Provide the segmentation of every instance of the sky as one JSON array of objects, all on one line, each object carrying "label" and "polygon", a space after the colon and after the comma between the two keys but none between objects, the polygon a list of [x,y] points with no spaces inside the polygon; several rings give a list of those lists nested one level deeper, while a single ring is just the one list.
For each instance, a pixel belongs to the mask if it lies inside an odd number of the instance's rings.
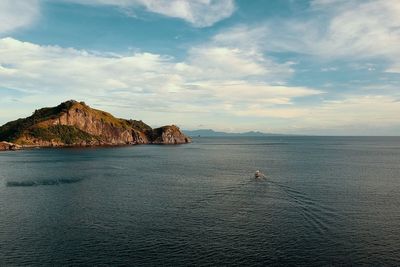
[{"label": "sky", "polygon": [[29,116],[36,109],[47,106],[53,106],[70,99],[83,101],[92,107],[110,112],[118,117],[142,120],[154,127],[174,123],[184,129],[212,129],[221,131],[238,132],[254,130],[272,133],[327,135],[400,135],[400,0],[147,0],[0,0],[0,125],[17,118]]}]

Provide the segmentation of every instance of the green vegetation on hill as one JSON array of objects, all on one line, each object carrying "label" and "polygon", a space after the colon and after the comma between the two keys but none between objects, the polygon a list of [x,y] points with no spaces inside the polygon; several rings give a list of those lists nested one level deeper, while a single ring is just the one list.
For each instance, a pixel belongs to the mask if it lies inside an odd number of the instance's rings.
[{"label": "green vegetation on hill", "polygon": [[152,128],[148,125],[142,121],[140,120],[129,120],[128,122],[133,129],[144,132],[152,130]]},{"label": "green vegetation on hill", "polygon": [[43,108],[34,111],[32,115],[26,118],[10,122],[0,127],[0,140],[11,142],[14,142],[22,136],[29,136],[46,141],[57,140],[67,144],[71,144],[84,141],[86,142],[100,139],[98,137],[91,135],[73,126],[59,125],[44,127],[40,126],[40,123],[49,120],[53,120],[59,118],[62,114],[67,112],[72,109],[84,111],[104,123],[108,123],[114,127],[120,127],[125,129],[129,128],[131,124],[129,121],[118,119],[106,112],[100,110],[92,109],[83,102],[79,102],[72,100],[61,103],[61,104],[55,107]]},{"label": "green vegetation on hill", "polygon": [[40,127],[31,128],[26,132],[31,136],[45,141],[58,140],[68,145],[81,142],[89,142],[95,140],[99,140],[99,138],[89,134],[73,126],[61,125],[55,125],[48,127],[44,128]]},{"label": "green vegetation on hill", "polygon": [[115,117],[109,113],[104,111],[93,109],[87,106],[84,106],[85,109],[90,112],[93,116],[101,121],[101,122],[110,124],[111,126],[116,127],[122,128],[124,129],[128,129],[130,126],[128,121],[123,119],[119,119]]},{"label": "green vegetation on hill", "polygon": [[26,130],[39,123],[50,119],[54,119],[58,117],[62,112],[67,112],[73,105],[77,103],[76,101],[68,101],[64,102],[57,106],[52,108],[44,108],[37,110],[29,117],[10,122],[0,127],[0,140],[11,142],[21,136]]},{"label": "green vegetation on hill", "polygon": [[[30,119],[34,124],[51,119],[54,119],[58,117],[61,113],[66,112],[78,102],[71,100],[62,103],[59,105],[55,107],[49,108],[43,108],[35,111],[32,116],[31,116],[26,119]],[[82,102],[80,104],[86,105]]]}]

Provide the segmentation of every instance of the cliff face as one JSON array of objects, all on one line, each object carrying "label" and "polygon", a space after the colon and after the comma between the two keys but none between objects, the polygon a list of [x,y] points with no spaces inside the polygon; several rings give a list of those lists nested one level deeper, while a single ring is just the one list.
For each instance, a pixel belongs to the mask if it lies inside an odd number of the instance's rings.
[{"label": "cliff face", "polygon": [[21,149],[19,148],[21,147],[17,145],[12,143],[6,142],[2,141],[4,142],[0,142],[0,151],[15,150]]},{"label": "cliff face", "polygon": [[52,108],[45,108],[35,111],[31,117],[10,122],[0,127],[0,139],[18,144],[24,146],[55,146],[78,145],[82,146],[103,145],[146,144],[152,143],[159,144],[180,144],[190,142],[190,139],[182,133],[178,127],[174,126],[165,126],[160,128],[154,129],[141,121],[120,119],[116,118],[109,113],[91,108],[84,103],[71,100]]},{"label": "cliff face", "polygon": [[177,144],[186,143],[190,142],[190,138],[182,134],[178,127],[174,125],[170,125],[172,126],[166,126],[154,129],[149,133],[150,139],[151,137],[151,142],[157,144]]}]

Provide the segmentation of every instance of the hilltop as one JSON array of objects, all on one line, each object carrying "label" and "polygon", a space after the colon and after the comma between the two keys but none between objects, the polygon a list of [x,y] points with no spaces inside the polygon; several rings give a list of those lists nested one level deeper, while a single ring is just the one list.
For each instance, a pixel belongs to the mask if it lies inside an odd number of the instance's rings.
[{"label": "hilltop", "polygon": [[6,124],[0,127],[0,141],[6,141],[24,147],[79,146],[114,145],[139,144],[180,144],[190,142],[190,138],[183,134],[177,126],[173,125],[169,125],[154,129],[145,123],[139,120],[129,120],[117,118],[107,112],[91,108],[83,102],[79,102],[74,100],[69,100],[55,107],[49,107],[36,110],[31,116],[6,123]]}]

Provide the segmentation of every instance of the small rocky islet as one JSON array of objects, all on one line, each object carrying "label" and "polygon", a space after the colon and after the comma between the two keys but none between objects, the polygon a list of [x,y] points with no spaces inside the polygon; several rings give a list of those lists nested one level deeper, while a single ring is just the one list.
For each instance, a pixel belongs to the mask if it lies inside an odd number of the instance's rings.
[{"label": "small rocky islet", "polygon": [[117,118],[107,112],[91,108],[83,102],[79,102],[74,100],[69,100],[55,107],[43,108],[35,111],[31,116],[13,121],[7,123],[0,127],[0,151],[9,150],[16,150],[24,148],[37,147],[102,146],[132,145],[139,144],[183,144],[191,142],[191,139],[187,136],[175,125],[169,125],[154,129],[140,120],[129,120]]}]

